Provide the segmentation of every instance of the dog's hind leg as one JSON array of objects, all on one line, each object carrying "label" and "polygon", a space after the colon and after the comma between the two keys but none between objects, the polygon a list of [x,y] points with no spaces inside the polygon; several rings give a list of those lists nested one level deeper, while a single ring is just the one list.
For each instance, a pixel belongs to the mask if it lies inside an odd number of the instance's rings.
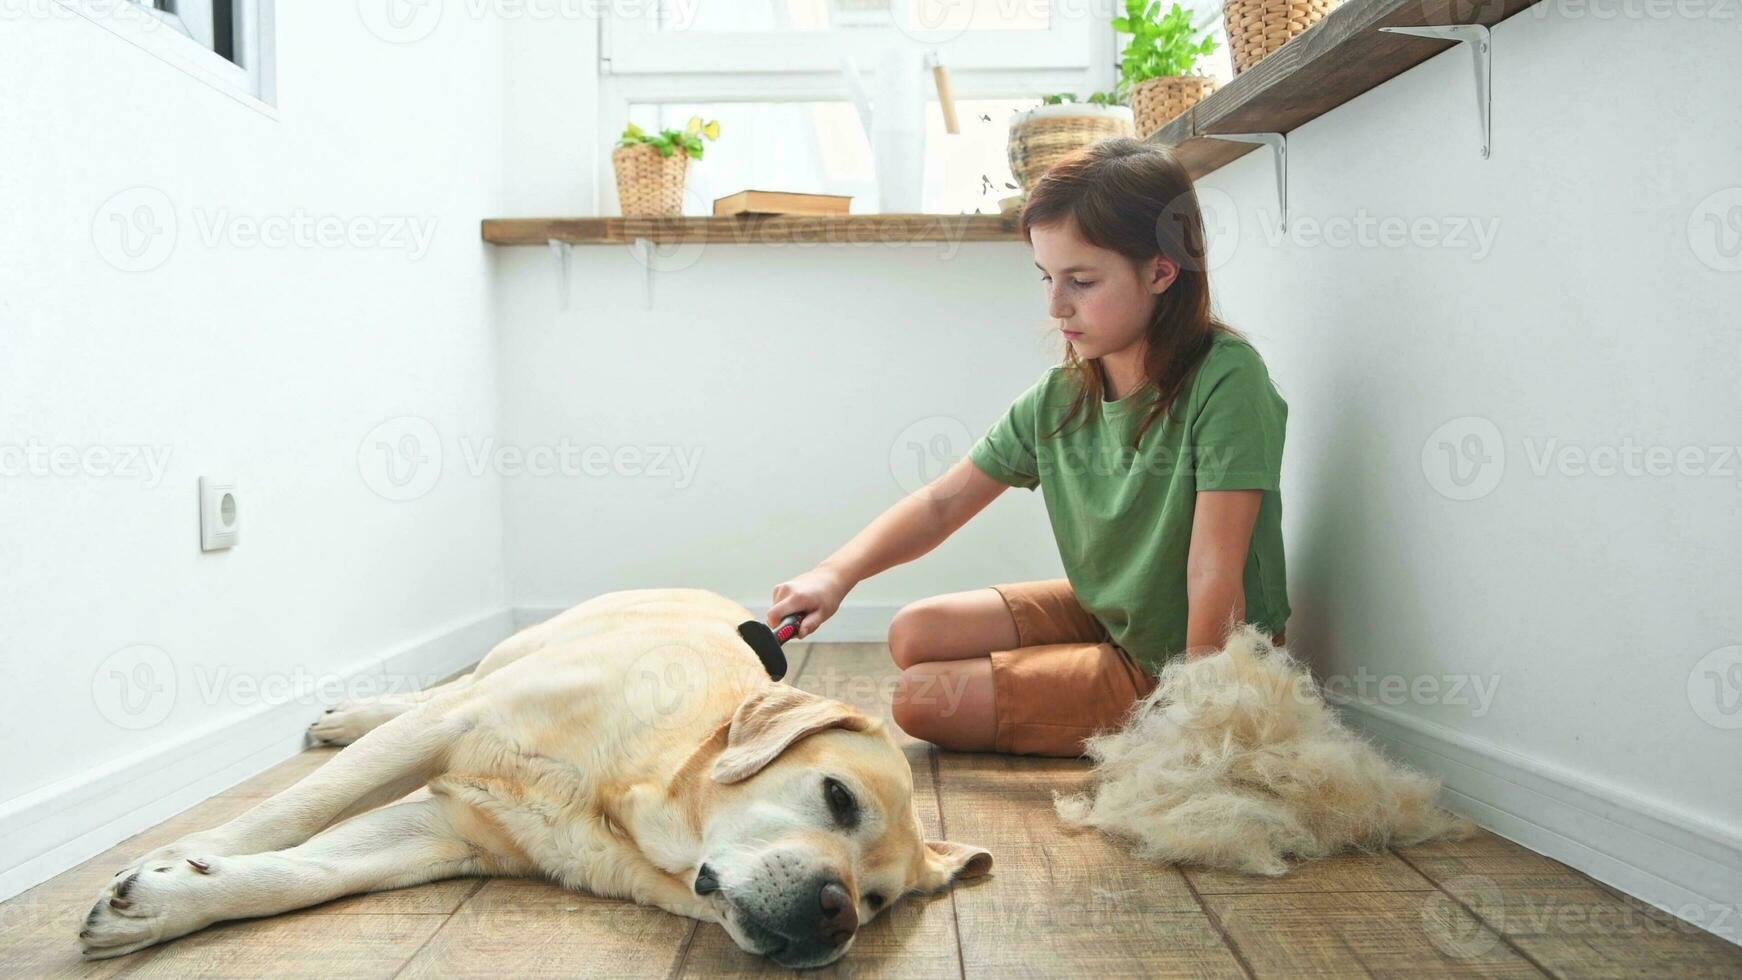
[{"label": "dog's hind leg", "polygon": [[544,633],[537,625],[518,632],[493,647],[470,673],[420,691],[398,692],[372,697],[345,700],[327,710],[308,727],[309,736],[320,742],[337,745],[351,744],[369,732],[418,705],[438,696],[467,688],[477,679],[542,648],[545,641]]},{"label": "dog's hind leg", "polygon": [[491,872],[480,852],[455,829],[438,799],[420,799],[375,809],[338,824],[289,849],[249,854],[194,853],[174,860],[150,861],[105,886],[79,934],[86,958],[114,957],[227,920],[279,914],[355,893],[404,887],[445,878]]},{"label": "dog's hind leg", "polygon": [[463,690],[473,682],[476,673],[468,673],[441,684],[419,691],[395,693],[343,701],[323,713],[308,729],[309,736],[320,742],[336,745],[349,745],[376,728],[437,696]]}]

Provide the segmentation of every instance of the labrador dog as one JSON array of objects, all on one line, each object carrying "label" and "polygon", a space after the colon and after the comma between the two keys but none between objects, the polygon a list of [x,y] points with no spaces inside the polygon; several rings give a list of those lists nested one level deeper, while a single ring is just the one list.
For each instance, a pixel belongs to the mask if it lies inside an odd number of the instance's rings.
[{"label": "labrador dog", "polygon": [[701,589],[619,591],[599,596],[501,642],[470,674],[428,691],[341,705],[310,727],[315,737],[347,746],[320,769],[223,825],[194,833],[143,856],[106,885],[78,934],[86,958],[115,957],[231,919],[278,914],[355,893],[399,888],[456,876],[543,876],[572,889],[654,905],[676,914],[722,925],[739,947],[788,967],[823,966],[846,953],[860,927],[904,895],[937,892],[954,880],[987,874],[992,856],[979,847],[924,838],[907,759],[880,721],[842,703],[774,682],[735,628],[753,616],[739,604]]}]

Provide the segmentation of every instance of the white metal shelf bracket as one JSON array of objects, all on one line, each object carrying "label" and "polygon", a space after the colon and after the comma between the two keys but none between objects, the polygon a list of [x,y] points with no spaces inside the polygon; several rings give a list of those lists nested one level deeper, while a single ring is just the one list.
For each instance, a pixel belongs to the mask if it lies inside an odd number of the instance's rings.
[{"label": "white metal shelf bracket", "polygon": [[1246,133],[1200,134],[1203,138],[1268,146],[1272,152],[1276,176],[1278,202],[1280,210],[1279,229],[1286,232],[1288,213],[1287,168],[1287,134],[1269,132],[1265,133]]},{"label": "white metal shelf bracket", "polygon": [[1482,133],[1481,155],[1485,160],[1491,155],[1491,33],[1488,27],[1478,24],[1417,27],[1384,27],[1377,29],[1383,32],[1458,42],[1467,45],[1472,55],[1475,79],[1477,105]]},{"label": "white metal shelf bracket", "polygon": [[559,280],[559,299],[562,310],[570,307],[570,277],[572,248],[572,244],[554,239],[548,239],[547,244],[556,263]]}]

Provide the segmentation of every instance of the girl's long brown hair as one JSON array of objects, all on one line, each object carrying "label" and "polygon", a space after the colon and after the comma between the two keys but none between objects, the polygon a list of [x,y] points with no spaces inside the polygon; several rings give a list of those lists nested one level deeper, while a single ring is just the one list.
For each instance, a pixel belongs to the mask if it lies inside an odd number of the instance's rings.
[{"label": "girl's long brown hair", "polygon": [[[1127,137],[1099,140],[1055,164],[1033,185],[1020,217],[1021,234],[1032,244],[1031,228],[1073,219],[1081,237],[1091,245],[1118,252],[1140,266],[1165,253],[1181,267],[1174,282],[1158,298],[1144,337],[1146,342],[1145,377],[1160,395],[1135,432],[1134,448],[1162,413],[1170,410],[1194,371],[1208,353],[1217,331],[1241,335],[1213,316],[1205,257],[1205,238],[1199,205],[1189,174],[1166,147]],[[1091,405],[1104,399],[1104,386],[1097,359],[1083,360],[1066,344],[1064,366],[1079,380],[1078,392],[1052,435],[1061,432],[1073,419],[1087,420]]]}]

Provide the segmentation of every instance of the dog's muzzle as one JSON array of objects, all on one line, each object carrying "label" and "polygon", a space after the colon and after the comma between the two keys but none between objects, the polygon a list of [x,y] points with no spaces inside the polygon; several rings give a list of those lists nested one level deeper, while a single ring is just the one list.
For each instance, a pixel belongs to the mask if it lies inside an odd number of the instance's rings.
[{"label": "dog's muzzle", "polygon": [[[755,951],[786,967],[817,966],[836,958],[855,935],[859,922],[856,906],[844,883],[831,875],[820,874],[807,879],[804,885],[773,896],[739,896],[728,893],[725,897],[736,913],[735,923],[757,947]],[[716,873],[705,863],[698,868],[694,887],[697,894],[710,894],[721,889]]]}]

